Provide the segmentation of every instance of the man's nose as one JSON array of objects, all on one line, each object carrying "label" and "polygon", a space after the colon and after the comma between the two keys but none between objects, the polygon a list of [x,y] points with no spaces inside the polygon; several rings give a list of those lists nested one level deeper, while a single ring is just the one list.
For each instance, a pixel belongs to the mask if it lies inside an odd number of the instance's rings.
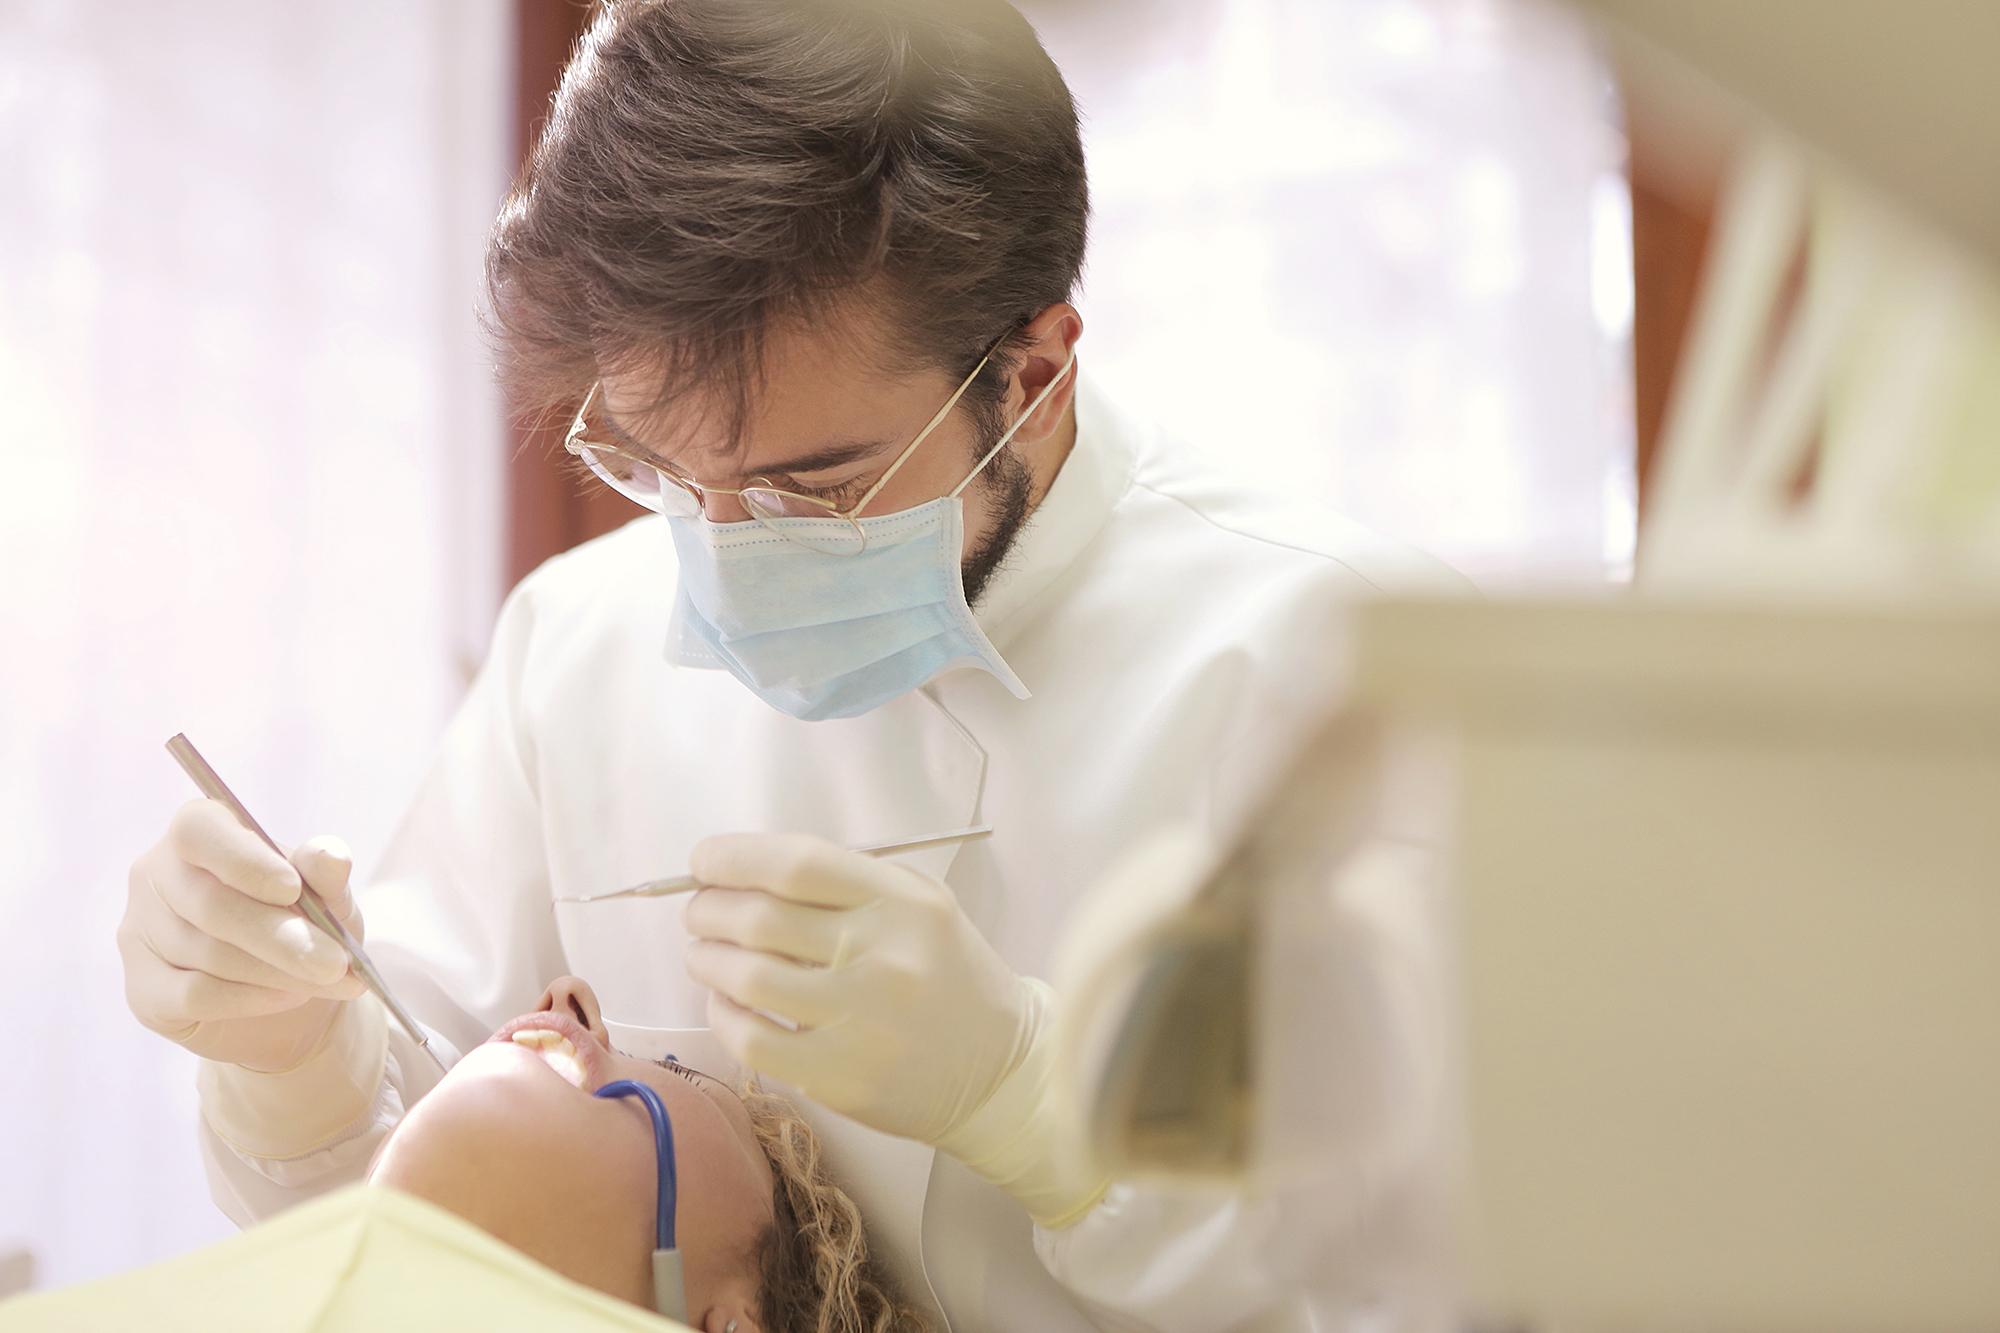
[{"label": "man's nose", "polygon": [[730,523],[750,520],[752,516],[745,507],[740,496],[732,494],[704,491],[702,495],[703,513],[707,521],[715,523]]}]

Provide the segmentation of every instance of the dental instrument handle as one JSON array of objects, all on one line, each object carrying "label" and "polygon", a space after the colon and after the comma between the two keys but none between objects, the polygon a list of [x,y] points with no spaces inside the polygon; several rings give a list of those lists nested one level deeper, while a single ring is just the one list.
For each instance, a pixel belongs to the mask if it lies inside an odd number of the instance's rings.
[{"label": "dental instrument handle", "polygon": [[[322,898],[301,875],[302,888],[297,907],[311,923],[339,943],[350,959],[350,966],[443,1073],[448,1067],[432,1048],[428,1035],[394,996],[361,945],[326,906]],[[283,860],[289,859],[183,734],[177,734],[165,744],[168,751],[205,797],[223,805],[250,831]]]},{"label": "dental instrument handle", "polygon": [[[941,833],[851,848],[854,853],[875,857],[968,841],[991,835],[991,825],[978,825]],[[664,879],[645,882],[625,889],[587,896],[564,896],[553,900],[560,903],[586,903],[626,898],[668,896],[696,891],[704,886],[692,875],[685,874]]]},{"label": "dental instrument handle", "polygon": [[979,825],[966,828],[910,839],[895,840],[851,849],[856,853],[873,857],[925,849],[935,846],[955,844],[991,835],[991,825]]}]

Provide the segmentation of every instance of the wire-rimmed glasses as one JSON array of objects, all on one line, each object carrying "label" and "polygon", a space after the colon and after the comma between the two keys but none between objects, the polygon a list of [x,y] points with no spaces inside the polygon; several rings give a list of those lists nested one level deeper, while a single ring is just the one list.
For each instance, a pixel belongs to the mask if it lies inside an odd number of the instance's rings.
[{"label": "wire-rimmed glasses", "polygon": [[766,478],[752,478],[750,485],[738,488],[703,485],[664,462],[622,446],[586,439],[587,415],[602,385],[593,384],[565,437],[565,448],[615,491],[645,508],[670,517],[697,518],[705,513],[708,495],[734,496],[752,518],[783,539],[810,550],[839,555],[859,554],[868,542],[859,516],[963,397],[992,355],[989,350],[938,411],[859,500],[844,510],[829,500],[776,486]]}]

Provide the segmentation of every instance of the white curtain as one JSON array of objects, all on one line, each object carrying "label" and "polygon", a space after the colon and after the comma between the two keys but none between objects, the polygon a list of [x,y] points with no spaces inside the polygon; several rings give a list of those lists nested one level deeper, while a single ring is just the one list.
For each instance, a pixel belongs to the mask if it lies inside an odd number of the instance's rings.
[{"label": "white curtain", "polygon": [[1092,175],[1095,229],[1083,300],[1085,360],[1152,414],[1240,477],[1323,499],[1375,528],[1428,548],[1487,586],[1600,581],[1629,572],[1634,510],[1630,384],[1631,265],[1623,135],[1608,73],[1576,22],[1562,10],[1513,0],[1034,0],[1026,6],[1081,102]]},{"label": "white curtain", "polygon": [[246,4],[231,0],[0,0],[0,975],[13,1002],[0,1087],[0,1249],[31,1247],[44,1285],[72,1282],[190,1248],[227,1231],[200,1178],[191,1059],[138,1027],[125,1008],[114,942],[129,864],[192,791],[161,745],[184,729],[281,843],[327,830],[349,838],[364,870],[386,840],[485,640],[498,596],[500,417],[474,315],[480,244],[508,175],[510,7],[477,0],[357,0],[335,5]]}]

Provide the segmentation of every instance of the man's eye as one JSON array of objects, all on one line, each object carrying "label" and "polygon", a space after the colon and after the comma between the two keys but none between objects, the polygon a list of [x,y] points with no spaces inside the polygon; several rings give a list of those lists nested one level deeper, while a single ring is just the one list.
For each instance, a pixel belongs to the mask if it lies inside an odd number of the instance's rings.
[{"label": "man's eye", "polygon": [[696,1081],[695,1076],[691,1071],[675,1062],[667,1059],[663,1059],[655,1062],[658,1066],[683,1078],[692,1084]]},{"label": "man's eye", "polygon": [[861,478],[842,482],[813,485],[795,482],[789,487],[804,495],[828,501],[837,501],[860,493],[862,486]]}]

